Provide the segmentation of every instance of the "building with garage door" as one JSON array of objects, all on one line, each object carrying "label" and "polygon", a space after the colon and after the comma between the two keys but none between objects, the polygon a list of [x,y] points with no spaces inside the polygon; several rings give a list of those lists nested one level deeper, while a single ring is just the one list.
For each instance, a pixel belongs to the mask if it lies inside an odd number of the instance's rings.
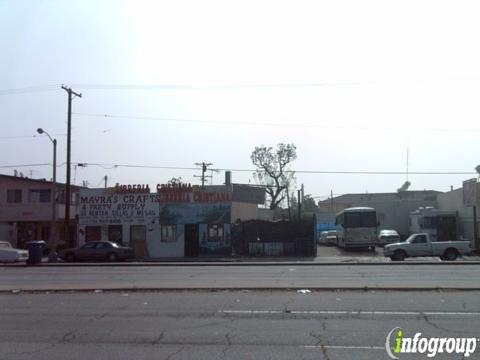
[{"label": "building with garage door", "polygon": [[259,218],[259,204],[263,204],[265,199],[265,189],[254,186],[238,184],[212,185],[203,187],[186,184],[173,185],[169,184],[159,184],[154,192],[145,186],[121,186],[105,189],[82,189],[80,193],[79,210],[79,235],[80,243],[91,241],[108,240],[133,247],[138,257],[158,258],[167,257],[193,257],[205,255],[230,255],[232,251],[231,236],[231,223]]}]

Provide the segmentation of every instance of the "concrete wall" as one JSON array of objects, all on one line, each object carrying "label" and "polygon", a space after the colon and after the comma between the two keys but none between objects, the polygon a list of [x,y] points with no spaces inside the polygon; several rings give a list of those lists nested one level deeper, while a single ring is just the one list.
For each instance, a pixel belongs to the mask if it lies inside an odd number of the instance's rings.
[{"label": "concrete wall", "polygon": [[147,244],[149,256],[153,258],[172,257],[182,257],[185,255],[184,252],[185,245],[184,238],[184,224],[176,224],[176,242],[162,242],[161,239],[160,225],[155,224],[151,230],[147,230]]},{"label": "concrete wall", "polygon": [[232,202],[231,209],[231,222],[233,223],[240,219],[241,221],[245,221],[259,218],[259,212],[258,205],[256,204],[236,202]]},{"label": "concrete wall", "polygon": [[[455,211],[458,212],[459,230],[460,234],[465,238],[472,240],[474,236],[473,233],[473,207],[465,207],[463,204],[463,190],[464,189],[461,188],[442,194],[438,196],[438,208],[441,210]],[[480,197],[480,182],[477,185],[477,204],[480,204],[478,197]],[[479,218],[480,214],[479,208],[477,205],[477,223],[480,224]]]}]

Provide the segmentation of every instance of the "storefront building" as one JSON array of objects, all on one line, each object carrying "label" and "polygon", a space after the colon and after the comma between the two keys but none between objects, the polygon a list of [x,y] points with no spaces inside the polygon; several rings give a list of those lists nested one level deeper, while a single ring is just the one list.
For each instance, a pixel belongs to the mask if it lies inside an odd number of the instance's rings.
[{"label": "storefront building", "polygon": [[80,187],[72,185],[71,190],[69,233],[69,243],[65,243],[65,184],[52,182],[45,179],[33,179],[24,177],[20,174],[13,176],[0,174],[0,240],[9,241],[14,247],[25,248],[26,242],[34,240],[44,240],[49,248],[76,246],[77,220],[77,203]]},{"label": "storefront building", "polygon": [[258,218],[258,204],[264,203],[264,188],[236,184],[202,187],[182,184],[180,185],[158,185],[155,193],[145,186],[119,186],[107,189],[82,189],[80,193],[79,214],[79,235],[80,243],[91,241],[108,240],[133,247],[138,258],[192,257],[210,255],[231,255],[232,250],[231,237],[231,223],[240,220],[249,220]]}]

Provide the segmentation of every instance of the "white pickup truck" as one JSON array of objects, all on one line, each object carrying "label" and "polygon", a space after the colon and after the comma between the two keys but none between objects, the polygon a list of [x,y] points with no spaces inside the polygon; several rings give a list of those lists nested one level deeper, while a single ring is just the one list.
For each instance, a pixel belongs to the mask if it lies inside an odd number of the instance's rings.
[{"label": "white pickup truck", "polygon": [[408,257],[419,257],[438,256],[440,259],[454,261],[459,255],[463,255],[471,253],[470,241],[440,241],[442,242],[431,241],[430,235],[427,233],[414,233],[406,241],[385,245],[384,250],[384,256],[389,258],[393,261],[402,261]]}]

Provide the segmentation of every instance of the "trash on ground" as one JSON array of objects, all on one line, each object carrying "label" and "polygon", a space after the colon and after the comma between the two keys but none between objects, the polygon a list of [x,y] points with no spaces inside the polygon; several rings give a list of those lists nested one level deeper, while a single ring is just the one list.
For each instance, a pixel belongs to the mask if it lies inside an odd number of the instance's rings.
[{"label": "trash on ground", "polygon": [[298,293],[304,294],[311,293],[311,291],[307,289],[299,289],[301,290],[297,290],[297,294]]}]

